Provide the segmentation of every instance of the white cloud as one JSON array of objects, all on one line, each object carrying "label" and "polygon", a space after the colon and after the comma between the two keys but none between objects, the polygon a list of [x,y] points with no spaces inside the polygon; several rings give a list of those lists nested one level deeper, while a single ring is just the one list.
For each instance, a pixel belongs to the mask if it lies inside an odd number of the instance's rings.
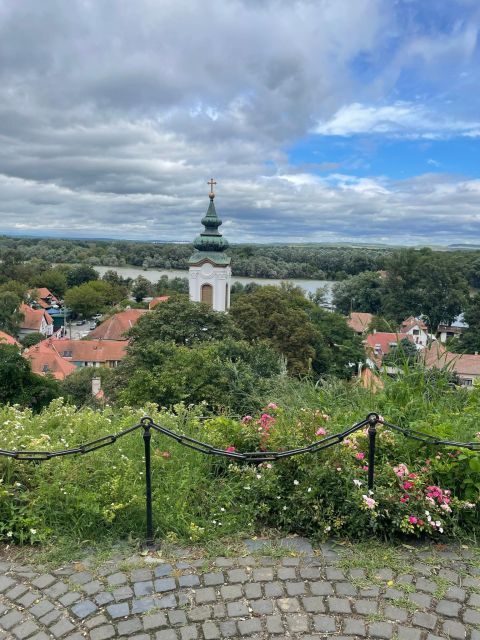
[{"label": "white cloud", "polygon": [[467,122],[443,116],[431,111],[422,104],[402,101],[398,101],[389,105],[370,105],[358,103],[352,103],[341,107],[330,119],[321,121],[314,127],[313,132],[320,135],[341,136],[348,136],[360,134],[383,134],[398,137],[421,138],[431,139],[458,136],[478,137],[480,128],[480,121]]}]

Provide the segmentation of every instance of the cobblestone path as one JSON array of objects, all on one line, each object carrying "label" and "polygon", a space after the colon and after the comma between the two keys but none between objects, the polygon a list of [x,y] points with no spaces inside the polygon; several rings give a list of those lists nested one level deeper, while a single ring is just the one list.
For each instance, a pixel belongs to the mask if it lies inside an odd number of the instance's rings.
[{"label": "cobblestone path", "polygon": [[355,547],[343,550],[328,544],[314,550],[306,540],[293,538],[281,541],[290,548],[266,552],[258,541],[247,541],[248,555],[237,557],[200,558],[187,550],[179,550],[167,560],[154,555],[122,557],[118,554],[107,561],[92,557],[44,573],[37,567],[7,561],[0,563],[0,639],[31,640],[63,639],[68,640],[127,638],[133,640],[211,640],[219,638],[296,639],[328,638],[347,639],[380,638],[400,640],[480,639],[480,557],[470,549],[425,547],[419,549],[397,547],[390,561],[383,566],[355,553]]}]

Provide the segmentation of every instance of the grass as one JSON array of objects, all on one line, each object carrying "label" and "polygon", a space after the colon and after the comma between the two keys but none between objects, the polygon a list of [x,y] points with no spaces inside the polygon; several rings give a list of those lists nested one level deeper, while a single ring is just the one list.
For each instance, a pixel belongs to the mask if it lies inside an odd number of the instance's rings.
[{"label": "grass", "polygon": [[[408,561],[401,555],[399,546],[394,544],[386,544],[374,540],[369,543],[358,543],[349,550],[349,555],[345,554],[339,562],[339,566],[344,569],[349,570],[356,568],[361,568],[365,570],[369,580],[379,582],[375,574],[380,570],[385,568],[390,569],[396,574],[412,572],[412,568]],[[380,582],[386,582],[382,579]]]}]

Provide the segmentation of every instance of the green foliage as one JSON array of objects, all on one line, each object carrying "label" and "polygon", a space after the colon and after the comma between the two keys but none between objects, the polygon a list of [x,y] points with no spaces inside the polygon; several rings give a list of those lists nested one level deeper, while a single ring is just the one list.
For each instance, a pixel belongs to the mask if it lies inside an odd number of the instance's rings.
[{"label": "green foliage", "polygon": [[188,294],[189,290],[189,285],[188,278],[175,277],[170,279],[166,275],[161,277],[157,284],[155,286],[155,294],[158,296],[168,295],[172,293],[179,293]]},{"label": "green foliage", "polygon": [[146,297],[152,294],[152,285],[149,280],[142,276],[138,276],[133,282],[131,289],[131,292],[136,302],[140,302]]},{"label": "green foliage", "polygon": [[136,405],[154,402],[159,406],[171,406],[179,402],[190,404],[203,403],[211,409],[241,412],[250,406],[252,394],[261,392],[270,377],[278,374],[280,369],[278,356],[267,346],[260,344],[255,346],[228,338],[222,341],[197,342],[190,347],[163,342],[159,340],[134,344],[129,355],[116,370],[114,383],[120,402]]},{"label": "green foliage", "polygon": [[51,268],[35,275],[29,283],[34,287],[45,287],[50,290],[50,292],[59,298],[63,298],[64,295],[67,288],[67,277],[62,269],[55,268]]},{"label": "green foliage", "polygon": [[364,358],[360,341],[346,323],[345,318],[320,308],[313,302],[305,298],[302,290],[291,286],[276,287],[269,286],[257,288],[252,294],[239,296],[231,306],[231,315],[243,332],[251,341],[265,340],[280,354],[286,359],[288,371],[294,375],[334,373],[343,377],[350,377],[355,370],[349,364],[354,365]]},{"label": "green foliage", "polygon": [[21,322],[23,318],[23,314],[18,310],[21,303],[21,298],[16,293],[9,291],[0,292],[0,329],[10,335],[17,336]]},{"label": "green foliage", "polygon": [[[364,430],[319,453],[261,465],[241,465],[226,459],[202,455],[154,432],[152,442],[154,520],[157,538],[189,542],[213,539],[230,535],[257,535],[268,526],[289,533],[306,534],[318,540],[333,536],[367,540],[408,535],[442,540],[451,537],[473,538],[480,533],[478,476],[480,453],[421,444],[380,426],[377,439],[376,482],[373,496],[366,491],[368,441]],[[54,450],[72,446],[131,427],[147,412],[159,424],[224,449],[233,447],[238,451],[265,449],[277,450],[306,445],[344,430],[375,409],[389,420],[440,437],[469,441],[476,437],[480,414],[480,388],[469,392],[451,387],[440,371],[434,380],[417,367],[399,380],[386,380],[385,390],[375,396],[358,385],[331,379],[317,385],[286,378],[270,379],[271,389],[265,389],[260,411],[251,411],[240,421],[222,415],[203,420],[198,417],[206,408],[177,405],[172,412],[147,405],[143,410],[107,407],[100,411],[70,407],[58,399],[38,415],[12,407],[0,407],[0,448],[7,449]],[[59,458],[36,466],[0,457],[0,536],[5,540],[31,543],[66,535],[75,541],[142,536],[145,528],[143,444],[140,430],[85,456]],[[213,343],[202,343],[198,348],[213,348]]]},{"label": "green foliage", "polygon": [[389,353],[383,357],[383,364],[389,366],[413,366],[417,360],[418,355],[418,351],[415,345],[407,338],[404,338],[399,341],[397,345],[390,349]]},{"label": "green foliage", "polygon": [[37,344],[45,339],[45,336],[41,333],[37,332],[33,332],[24,336],[21,340],[22,345],[24,348],[28,348],[36,344]]},{"label": "green foliage", "polygon": [[471,353],[480,352],[480,294],[476,294],[473,298],[470,299],[465,311],[464,316],[465,321],[469,326],[462,334],[460,338],[460,342],[455,343],[456,349],[460,348],[461,351],[465,353]]},{"label": "green foliage", "polygon": [[99,276],[98,272],[90,266],[86,264],[81,264],[79,265],[73,266],[68,269],[66,278],[68,287],[76,287],[89,282],[93,280],[97,280]]},{"label": "green foliage", "polygon": [[352,311],[368,312],[373,314],[377,314],[381,311],[382,305],[382,280],[377,272],[366,272],[353,276],[335,285],[333,291],[333,303],[338,311],[348,316]]},{"label": "green foliage", "polygon": [[47,405],[60,394],[58,384],[53,378],[40,376],[32,373],[29,361],[21,355],[17,346],[0,343],[0,404],[12,403],[38,410]]},{"label": "green foliage", "polygon": [[102,404],[92,396],[92,379],[97,376],[101,381],[101,388],[103,389],[111,383],[115,375],[113,369],[105,367],[82,367],[68,376],[60,384],[62,396],[66,398],[68,401],[77,406],[85,406],[98,407]]},{"label": "green foliage", "polygon": [[230,316],[214,311],[207,304],[190,302],[186,297],[178,296],[172,296],[169,300],[156,306],[153,312],[144,315],[132,329],[129,333],[135,345],[148,344],[153,341],[173,342],[178,345],[192,346],[196,343],[217,340],[222,340],[229,337],[240,338],[241,334],[234,324]]},{"label": "green foliage", "polygon": [[91,317],[93,314],[105,311],[123,298],[126,293],[123,288],[102,280],[93,280],[77,286],[75,286],[68,290],[65,296],[65,304],[75,315],[79,315],[85,318]]}]

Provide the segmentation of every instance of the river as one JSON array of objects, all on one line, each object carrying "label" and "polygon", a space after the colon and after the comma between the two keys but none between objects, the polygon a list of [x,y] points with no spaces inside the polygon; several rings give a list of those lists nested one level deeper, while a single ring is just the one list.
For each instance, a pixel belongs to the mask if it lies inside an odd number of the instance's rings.
[{"label": "river", "polygon": [[[169,278],[179,277],[184,278],[188,278],[188,271],[180,270],[168,270],[150,269],[146,270],[138,267],[120,267],[94,266],[95,270],[99,272],[102,277],[107,270],[113,270],[123,277],[128,277],[133,279],[141,275],[155,284],[161,277],[165,275]],[[332,295],[332,288],[335,282],[327,280],[293,279],[288,279],[288,281],[308,292],[313,293],[319,288],[326,288],[326,301],[331,303]],[[232,282],[239,282],[245,285],[254,282],[260,285],[272,285],[279,286],[281,282],[285,282],[287,280],[258,278],[237,276],[232,276]]]}]

